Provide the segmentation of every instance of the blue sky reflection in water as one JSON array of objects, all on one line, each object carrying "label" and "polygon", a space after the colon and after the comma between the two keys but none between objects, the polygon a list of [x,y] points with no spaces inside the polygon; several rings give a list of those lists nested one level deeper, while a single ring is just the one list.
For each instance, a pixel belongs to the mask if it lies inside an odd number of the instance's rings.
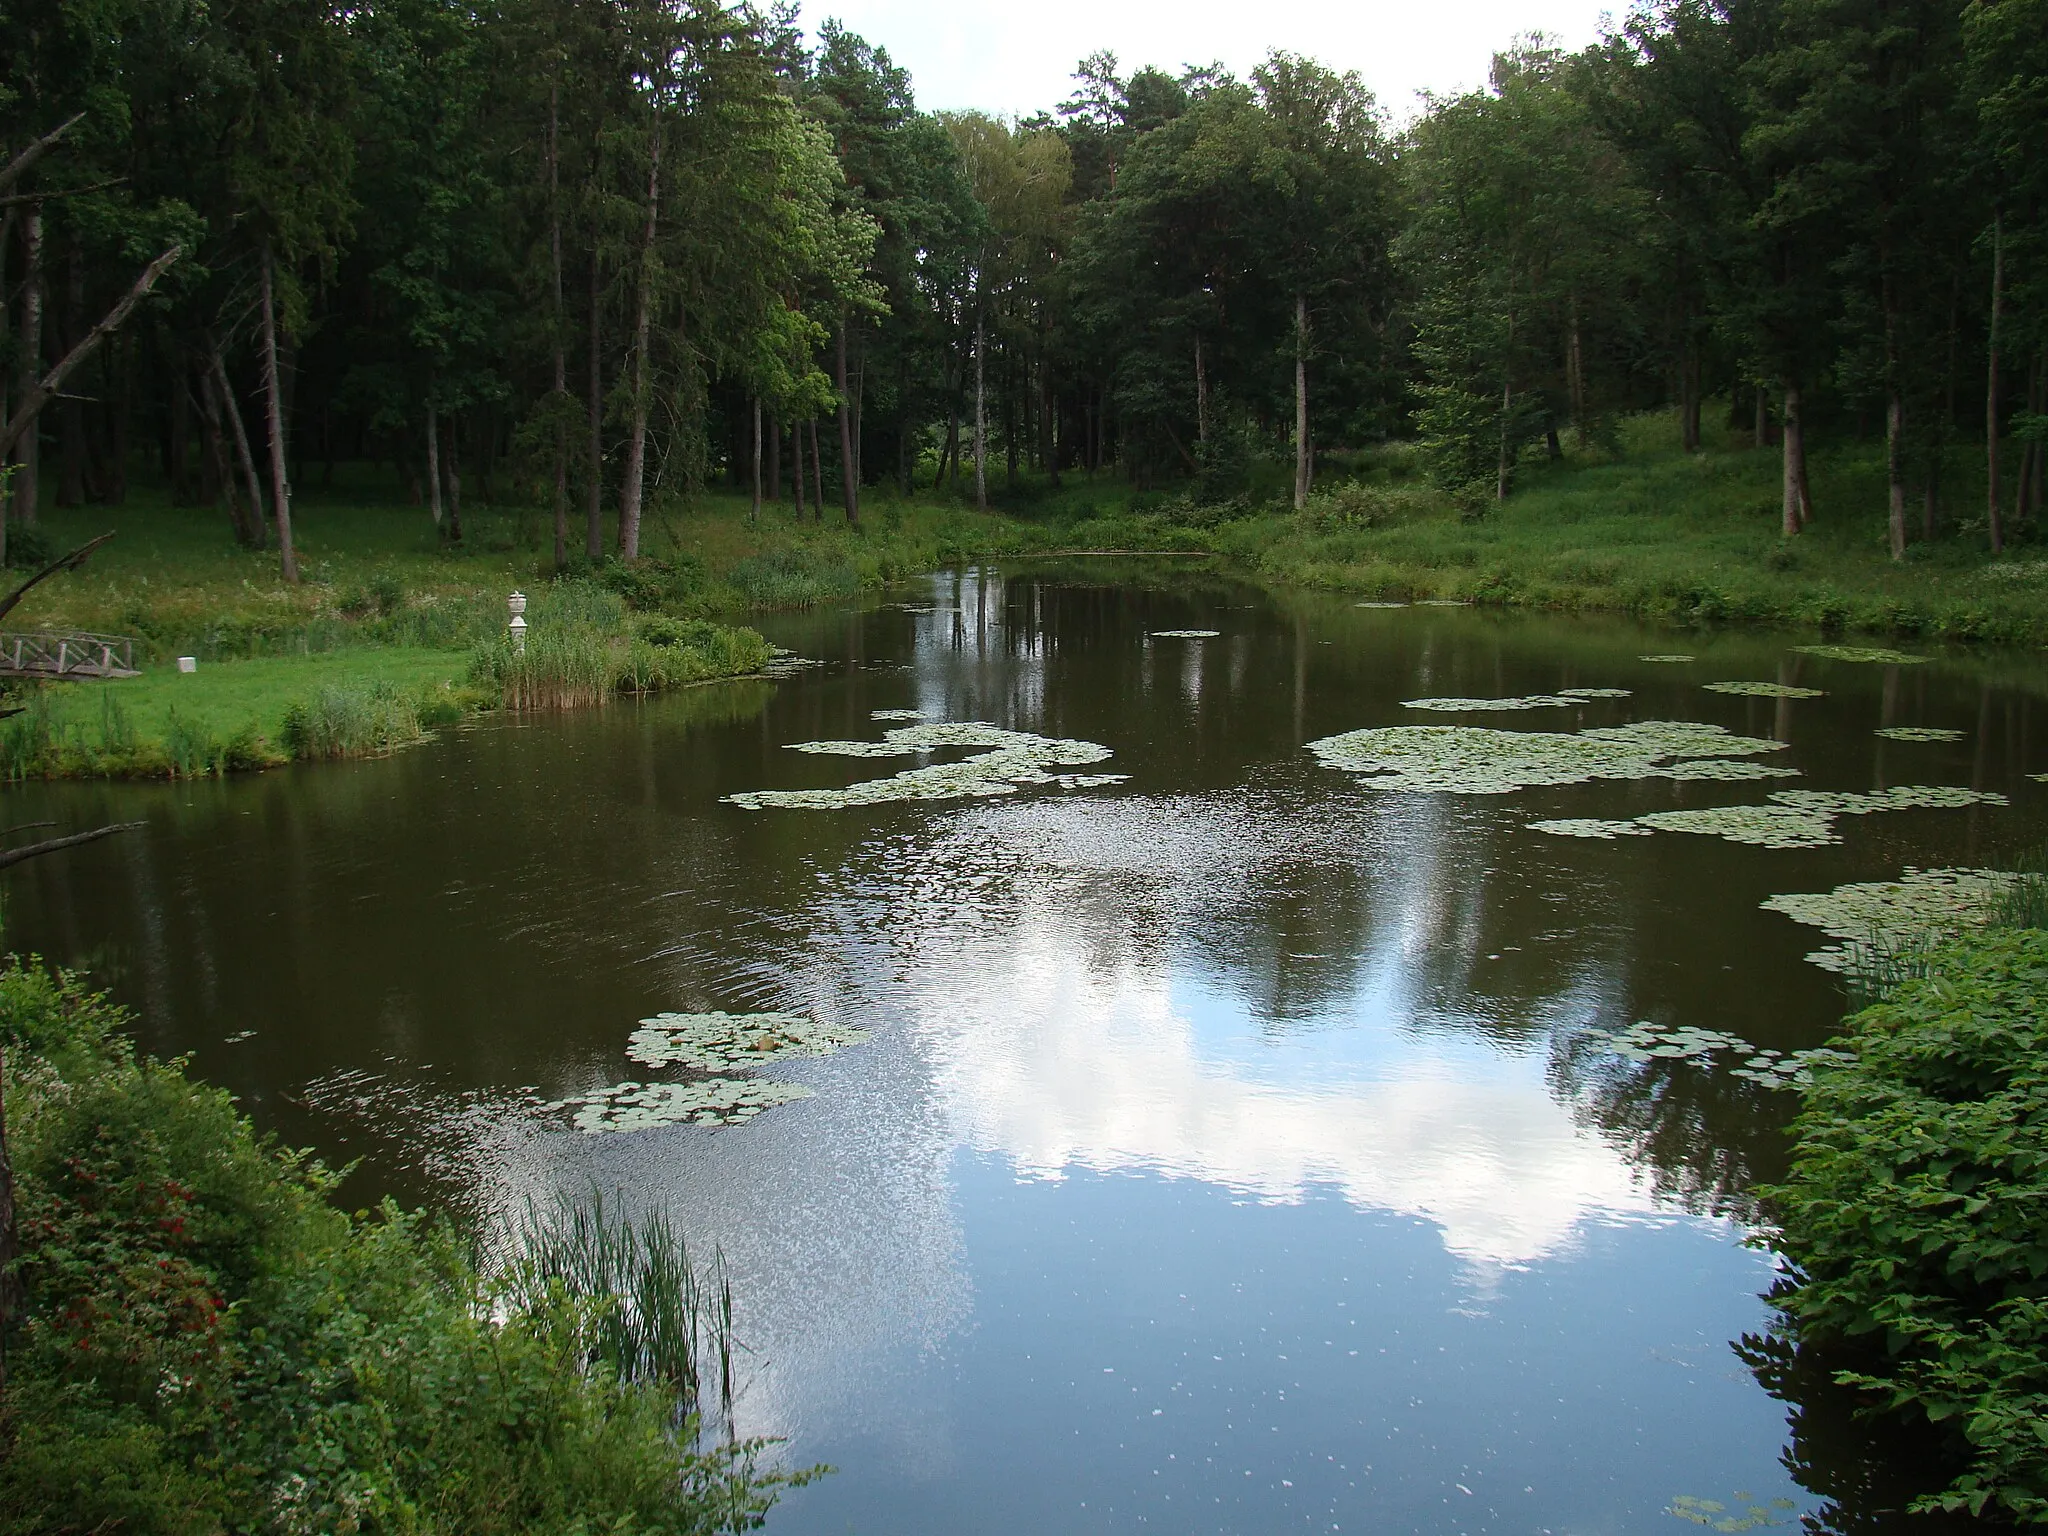
[{"label": "blue sky reflection in water", "polygon": [[[2041,835],[2048,787],[2030,781],[2031,674],[1991,658],[1898,668],[1795,655],[1781,634],[1662,633],[1625,623],[1262,596],[1224,582],[1109,564],[939,578],[888,603],[774,619],[773,638],[827,664],[792,676],[562,717],[486,722],[390,760],[183,786],[43,785],[12,792],[20,820],[145,820],[143,832],[15,876],[10,942],[93,970],[139,1012],[150,1049],[185,1052],[288,1140],[361,1165],[349,1194],[435,1200],[486,1220],[550,1189],[618,1188],[728,1257],[746,1343],[743,1429],[790,1437],[785,1456],[843,1468],[775,1514],[776,1535],[1079,1530],[1681,1532],[1672,1498],[1799,1497],[1778,1462],[1787,1420],[1727,1347],[1763,1319],[1770,1260],[1741,1246],[1748,1185],[1776,1173],[1789,1099],[1696,1061],[1623,1061],[1601,1036],[1641,1019],[1792,1052],[1822,1043],[1841,1007],[1835,979],[1802,959],[1819,937],[1761,901],[1985,858]],[[1376,791],[1318,763],[1305,744],[1338,732],[1415,722],[1403,699],[1558,694],[1567,688],[1633,690],[1544,713],[1543,731],[1683,719],[1789,743],[1773,755],[1815,791],[1965,784],[2014,802],[1844,817],[1841,843],[1787,851],[1677,835],[1588,841],[1527,831],[1527,822],[1757,803],[1760,785],[1630,778],[1475,796]],[[707,1010],[788,1010],[873,1034],[868,1044],[763,1069],[816,1091],[739,1126],[582,1137],[529,1107],[651,1075],[625,1055],[638,1019]],[[1125,785],[823,811],[737,808],[724,795],[833,787],[906,765],[789,751],[803,741],[880,738],[876,710],[906,710],[1105,746]],[[1733,677],[1822,688],[1822,698],[1756,699],[1700,688]],[[1963,734],[1906,743],[1875,734],[1895,725]],[[1697,664],[1641,662],[1683,648]]]}]

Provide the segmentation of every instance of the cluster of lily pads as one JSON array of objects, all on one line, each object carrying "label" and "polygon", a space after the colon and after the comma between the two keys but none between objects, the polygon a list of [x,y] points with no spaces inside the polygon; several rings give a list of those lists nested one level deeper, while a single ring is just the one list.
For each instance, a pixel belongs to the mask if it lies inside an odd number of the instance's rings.
[{"label": "cluster of lily pads", "polygon": [[1787,699],[1815,698],[1824,696],[1824,690],[1771,682],[1753,681],[1723,681],[1702,685],[1706,690],[1736,696]]},{"label": "cluster of lily pads", "polygon": [[770,659],[759,669],[761,675],[772,677],[792,676],[826,665],[822,660],[803,657],[785,648],[772,647]]},{"label": "cluster of lily pads", "polygon": [[1914,664],[1929,661],[1928,657],[1905,653],[1889,648],[1831,644],[1818,644],[1792,647],[1796,653],[1845,662],[1900,664]]},{"label": "cluster of lily pads", "polygon": [[1721,837],[1730,842],[1779,849],[1799,849],[1831,845],[1842,841],[1834,826],[1837,817],[1906,809],[1955,808],[1976,804],[2006,805],[2004,795],[1953,786],[1901,786],[1870,792],[1783,790],[1770,793],[1772,804],[1701,808],[1653,812],[1626,820],[1579,818],[1531,822],[1527,828],[1552,835],[1604,839],[1666,830]]},{"label": "cluster of lily pads", "polygon": [[648,1067],[675,1067],[697,1075],[676,1083],[622,1082],[590,1094],[573,1096],[541,1106],[548,1113],[574,1109],[573,1126],[586,1134],[637,1130],[665,1124],[735,1125],[777,1105],[812,1096],[813,1090],[799,1084],[729,1074],[769,1061],[826,1055],[869,1039],[865,1031],[817,1024],[803,1015],[780,1012],[737,1014],[716,1011],[696,1014],[665,1013],[643,1020],[628,1042],[628,1057]]},{"label": "cluster of lily pads", "polygon": [[1396,601],[1374,600],[1372,601],[1360,601],[1353,604],[1355,608],[1372,609],[1398,609],[1410,606],[1406,601]]},{"label": "cluster of lily pads", "polygon": [[1648,721],[1569,733],[1504,731],[1462,726],[1409,726],[1362,729],[1313,741],[1307,746],[1326,767],[1358,775],[1360,784],[1374,789],[1459,794],[1507,794],[1524,788],[1586,782],[1598,779],[1738,779],[1791,776],[1797,771],[1754,762],[1733,761],[1783,749],[1783,742],[1736,735],[1716,725],[1679,721]]},{"label": "cluster of lily pads", "polygon": [[1622,698],[1631,696],[1631,690],[1605,687],[1561,688],[1555,694],[1541,694],[1496,698],[1437,697],[1403,701],[1404,707],[1441,712],[1489,712],[1578,705],[1593,699]]},{"label": "cluster of lily pads", "polygon": [[1814,1066],[1851,1060],[1845,1053],[1826,1047],[1788,1053],[1757,1047],[1728,1032],[1692,1026],[1668,1028],[1642,1020],[1610,1037],[1610,1050],[1625,1059],[1642,1062],[1664,1059],[1709,1061],[1717,1057],[1740,1057],[1737,1064],[1727,1069],[1731,1075],[1773,1090],[1789,1090],[1807,1086]]},{"label": "cluster of lily pads", "polygon": [[1638,656],[1639,661],[1651,663],[1687,663],[1695,661],[1696,657],[1690,654],[1674,653],[1666,654],[1650,654]]},{"label": "cluster of lily pads", "polygon": [[1901,742],[1953,742],[1962,740],[1965,734],[1962,730],[1946,728],[1903,726],[1881,727],[1874,732],[1878,737]]},{"label": "cluster of lily pads", "polygon": [[909,800],[937,800],[1006,795],[1028,785],[1080,789],[1125,782],[1126,775],[1055,772],[1050,770],[1088,766],[1109,758],[1111,750],[1093,742],[1011,731],[983,722],[915,724],[888,730],[880,741],[819,741],[791,744],[791,751],[866,758],[918,755],[945,748],[969,747],[986,749],[957,762],[928,765],[837,789],[751,791],[727,795],[725,801],[743,808],[837,809]]},{"label": "cluster of lily pads", "polygon": [[1184,639],[1198,639],[1215,638],[1220,635],[1220,631],[1209,629],[1171,629],[1149,632],[1153,638]]},{"label": "cluster of lily pads", "polygon": [[1760,904],[1841,941],[1810,953],[1805,958],[1824,969],[1843,974],[1860,974],[1880,952],[1893,951],[1939,937],[1962,927],[1983,925],[1992,918],[1998,899],[2025,877],[2008,871],[1952,867],[1925,869],[1907,868],[1898,881],[1848,883],[1827,892],[1776,894]]}]

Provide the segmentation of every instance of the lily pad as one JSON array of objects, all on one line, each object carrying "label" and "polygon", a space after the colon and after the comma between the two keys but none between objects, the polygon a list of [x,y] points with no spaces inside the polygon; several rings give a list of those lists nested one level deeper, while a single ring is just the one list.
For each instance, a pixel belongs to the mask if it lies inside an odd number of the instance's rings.
[{"label": "lily pad", "polygon": [[1928,662],[1931,658],[1902,652],[1889,648],[1831,644],[1821,644],[1792,647],[1793,652],[1838,661],[1868,663],[1913,664]]},{"label": "lily pad", "polygon": [[1712,1066],[1719,1056],[1741,1057],[1740,1063],[1727,1069],[1730,1075],[1776,1091],[1792,1090],[1810,1084],[1813,1067],[1852,1060],[1838,1049],[1822,1048],[1786,1053],[1760,1049],[1730,1032],[1692,1027],[1668,1028],[1643,1020],[1609,1036],[1609,1049],[1616,1055],[1632,1061],[1686,1060]]},{"label": "lily pad", "polygon": [[1719,727],[1695,722],[1651,721],[1574,733],[1514,732],[1463,726],[1405,726],[1358,730],[1313,741],[1307,746],[1327,768],[1360,775],[1359,782],[1368,788],[1429,793],[1506,794],[1523,788],[1611,779],[1640,779],[1668,774],[1667,759],[1754,755],[1783,749],[1784,743],[1735,735]]},{"label": "lily pad", "polygon": [[591,1094],[572,1097],[542,1107],[550,1110],[575,1109],[574,1128],[587,1133],[641,1130],[667,1124],[717,1126],[737,1124],[773,1107],[814,1095],[811,1088],[770,1079],[708,1077],[680,1083],[654,1084],[623,1082]]},{"label": "lily pad", "polygon": [[1409,606],[1407,602],[1385,601],[1361,601],[1353,604],[1355,608],[1372,609],[1399,609]]},{"label": "lily pad", "polygon": [[1529,695],[1498,698],[1437,697],[1403,701],[1403,707],[1440,712],[1489,712],[1572,706],[1580,701],[1559,695]]},{"label": "lily pad", "polygon": [[1612,687],[1567,687],[1557,690],[1561,696],[1576,699],[1614,699],[1632,697],[1632,690]]},{"label": "lily pad", "polygon": [[1800,699],[1823,697],[1826,691],[1822,690],[1770,682],[1746,681],[1725,681],[1702,685],[1706,690],[1735,696],[1786,699]]},{"label": "lily pad", "polygon": [[1111,750],[1094,743],[1005,730],[983,722],[912,725],[889,730],[879,742],[822,741],[793,744],[792,751],[866,758],[913,755],[950,747],[979,747],[989,749],[960,761],[909,769],[888,777],[859,782],[842,789],[752,791],[727,795],[724,801],[745,808],[838,809],[908,800],[936,800],[1007,795],[1026,785],[1090,788],[1125,780],[1123,775],[1054,773],[1049,769],[1087,766],[1109,758]]},{"label": "lily pad", "polygon": [[628,1041],[627,1056],[649,1067],[676,1066],[699,1072],[723,1072],[773,1060],[827,1055],[843,1047],[865,1043],[869,1037],[865,1031],[820,1025],[802,1015],[774,1012],[739,1014],[713,1012],[692,1014],[664,1013],[642,1020]]},{"label": "lily pad", "polygon": [[1839,842],[1830,813],[1779,806],[1735,806],[1656,812],[1636,818],[1640,824],[1651,829],[1717,836],[1731,842],[1780,849],[1812,848]]},{"label": "lily pad", "polygon": [[1174,629],[1149,632],[1155,638],[1192,639],[1216,638],[1220,635],[1220,631],[1209,629]]},{"label": "lily pad", "polygon": [[926,712],[913,709],[878,709],[870,712],[870,718],[879,721],[911,722],[929,720],[931,716]]},{"label": "lily pad", "polygon": [[1639,655],[1638,660],[1643,662],[1654,663],[1686,663],[1696,661],[1696,657],[1690,654],[1671,653]]},{"label": "lily pad", "polygon": [[1827,892],[1775,894],[1760,903],[1764,909],[1778,912],[1844,942],[1809,953],[1806,958],[1823,969],[1852,974],[1861,970],[1874,947],[1891,950],[1989,922],[1999,897],[2024,877],[2010,872],[1972,868],[1947,867],[1932,869],[1907,868],[1898,881],[1848,883]]},{"label": "lily pad", "polygon": [[1607,840],[1622,836],[1651,836],[1653,829],[1638,825],[1634,820],[1615,820],[1595,818],[1563,818],[1526,823],[1528,829],[1552,835]]},{"label": "lily pad", "polygon": [[1965,733],[1958,729],[1926,727],[1896,726],[1877,729],[1874,734],[1885,739],[1904,742],[1954,742],[1964,739]]}]

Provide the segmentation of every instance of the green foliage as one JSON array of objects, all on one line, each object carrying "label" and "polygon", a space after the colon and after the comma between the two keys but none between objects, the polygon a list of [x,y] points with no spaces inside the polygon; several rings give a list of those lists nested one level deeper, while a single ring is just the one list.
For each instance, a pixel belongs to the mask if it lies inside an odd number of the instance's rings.
[{"label": "green foliage", "polygon": [[1887,999],[1849,1019],[1844,1042],[1854,1060],[1817,1069],[1798,1121],[1792,1167],[1784,1184],[1763,1192],[1776,1214],[1778,1246],[1794,1269],[1774,1297],[1800,1350],[1819,1354],[1875,1410],[1910,1414],[1929,1424],[1959,1469],[1952,1484],[1927,1504],[2048,1524],[2048,1329],[2048,953],[2048,931],[1999,929],[1930,951],[1921,974],[1904,979]]},{"label": "green foliage", "polygon": [[[7,1099],[25,1247],[23,1312],[12,1339],[4,1428],[11,1452],[0,1466],[0,1531],[9,1535],[93,1529],[172,1533],[257,1529],[310,1533],[586,1533],[595,1529],[697,1536],[754,1528],[788,1477],[755,1470],[756,1445],[693,1446],[696,1382],[615,1364],[599,1349],[612,1303],[543,1276],[545,1256],[496,1278],[479,1273],[452,1232],[391,1208],[351,1219],[327,1203],[335,1178],[316,1163],[259,1138],[226,1094],[133,1053],[122,1014],[69,978],[12,959],[0,971],[0,1040],[7,1044]],[[671,1236],[604,1219],[615,1248],[638,1256],[641,1306],[659,1307],[704,1293]]]},{"label": "green foliage", "polygon": [[294,759],[319,760],[380,754],[425,738],[420,700],[380,680],[362,689],[323,686],[308,700],[294,703],[286,710],[279,734],[285,752]]}]

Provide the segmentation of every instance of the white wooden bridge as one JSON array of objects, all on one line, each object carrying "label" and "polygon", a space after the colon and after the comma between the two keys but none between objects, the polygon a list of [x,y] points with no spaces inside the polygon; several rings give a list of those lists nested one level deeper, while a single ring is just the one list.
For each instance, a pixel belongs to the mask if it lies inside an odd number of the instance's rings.
[{"label": "white wooden bridge", "polygon": [[75,631],[0,634],[0,678],[74,679],[78,680],[134,677],[139,674],[133,664],[134,640],[130,637],[104,635]]}]

